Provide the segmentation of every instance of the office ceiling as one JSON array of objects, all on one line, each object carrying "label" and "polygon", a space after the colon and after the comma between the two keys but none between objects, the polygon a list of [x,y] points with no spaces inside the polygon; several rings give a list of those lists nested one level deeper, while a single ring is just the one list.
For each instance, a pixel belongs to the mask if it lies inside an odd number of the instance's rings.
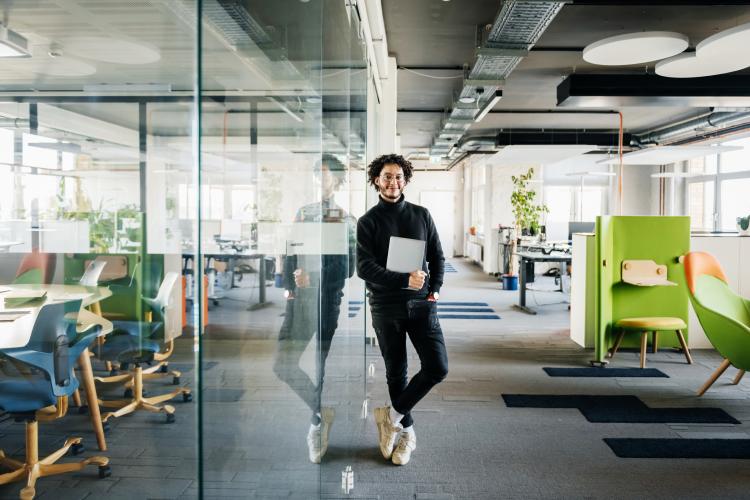
[{"label": "office ceiling", "polygon": [[[363,47],[345,11],[332,2],[289,0],[204,0],[203,90],[254,96],[259,116],[260,139],[299,151],[320,146],[363,152],[366,123],[366,71],[362,66]],[[33,96],[54,93],[130,95],[191,93],[194,89],[195,47],[195,2],[191,0],[145,0],[125,2],[106,0],[27,0],[1,3],[11,28],[28,37],[34,57],[22,60],[0,59],[0,94]],[[583,62],[582,47],[606,36],[648,30],[674,30],[688,35],[692,47],[702,39],[721,30],[750,21],[750,5],[698,5],[712,3],[685,0],[685,5],[631,5],[644,2],[574,2],[565,4],[533,48],[506,79],[503,98],[481,122],[472,124],[466,135],[490,138],[502,130],[616,129],[619,120],[614,111],[623,112],[625,132],[637,133],[707,113],[708,108],[681,106],[632,106],[591,111],[557,105],[556,86],[570,73],[653,73],[653,66],[597,67]],[[381,0],[389,49],[398,61],[398,131],[404,153],[426,154],[462,86],[463,68],[473,64],[477,28],[493,23],[501,5],[500,0]],[[206,106],[203,133],[208,136],[250,136],[249,102],[226,104],[220,101]],[[149,105],[148,127],[152,133],[165,136],[187,135],[191,119],[189,103],[166,102]],[[133,130],[139,126],[137,103],[67,102],[59,107]],[[155,62],[129,61],[114,42],[131,42],[130,52],[159,57]],[[450,162],[422,165],[431,168],[445,168]],[[88,50],[82,48],[81,37],[89,37]]]},{"label": "office ceiling", "polygon": [[[617,129],[619,119],[616,114],[603,113],[607,108],[588,113],[581,109],[557,107],[557,85],[571,73],[653,73],[655,64],[615,67],[594,66],[582,60],[582,50],[587,44],[606,37],[633,32],[657,30],[682,32],[689,37],[691,50],[702,39],[719,31],[750,21],[750,2],[746,5],[636,5],[632,2],[601,2],[597,5],[581,5],[574,1],[563,6],[534,47],[506,79],[502,99],[481,122],[472,124],[466,135],[491,137],[501,129],[534,129],[550,131],[557,129]],[[477,27],[493,23],[501,5],[499,1],[475,0],[446,1],[428,0],[382,0],[389,50],[398,61],[398,129],[403,150],[408,153],[426,153],[440,129],[445,114],[454,104],[456,94],[462,87],[462,66],[473,64]],[[706,113],[710,109],[671,105],[609,108],[623,113],[625,132],[638,133]],[[685,1],[685,4],[710,3]]]}]

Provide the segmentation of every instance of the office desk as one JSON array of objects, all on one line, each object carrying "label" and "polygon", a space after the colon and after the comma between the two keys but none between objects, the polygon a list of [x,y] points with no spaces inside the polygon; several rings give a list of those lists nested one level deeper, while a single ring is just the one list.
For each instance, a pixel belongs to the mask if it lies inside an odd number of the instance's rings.
[{"label": "office desk", "polygon": [[[82,308],[95,304],[113,294],[107,287],[87,287],[80,285],[16,285],[2,286],[14,290],[47,290],[47,295],[44,301],[36,301],[33,305],[25,304],[15,307],[6,308],[0,292],[0,311],[29,311],[26,315],[12,322],[0,322],[0,349],[20,348],[28,344],[34,324],[41,308],[46,303],[56,301],[82,299],[82,307],[79,313],[77,324],[77,330],[82,332],[94,325],[102,325],[101,335],[106,335],[112,332],[113,326],[111,322],[92,312]],[[90,417],[99,448],[102,452],[107,449],[99,407],[91,362],[88,349],[85,349],[79,358],[79,366],[81,370],[81,384],[85,390]]]},{"label": "office desk", "polygon": [[537,313],[526,305],[526,285],[527,281],[526,270],[526,264],[530,262],[557,262],[570,263],[573,255],[560,252],[552,252],[546,255],[541,252],[520,252],[516,254],[518,255],[520,267],[519,272],[519,304],[514,304],[513,308],[529,314],[535,315]]},{"label": "office desk", "polygon": [[0,241],[0,253],[7,253],[9,252],[11,247],[13,246],[20,245],[21,245],[25,242],[15,241]]},{"label": "office desk", "polygon": [[[227,262],[227,271],[231,273],[231,286],[234,287],[234,268],[237,260],[246,259],[259,259],[258,270],[258,279],[259,287],[258,302],[248,306],[247,310],[256,310],[271,305],[266,300],[266,273],[265,260],[266,254],[254,253],[202,253],[201,258],[210,259]],[[195,258],[195,254],[187,253],[183,253],[183,261]],[[182,267],[186,269],[186,262]],[[216,300],[212,297],[208,298],[212,300]]]}]

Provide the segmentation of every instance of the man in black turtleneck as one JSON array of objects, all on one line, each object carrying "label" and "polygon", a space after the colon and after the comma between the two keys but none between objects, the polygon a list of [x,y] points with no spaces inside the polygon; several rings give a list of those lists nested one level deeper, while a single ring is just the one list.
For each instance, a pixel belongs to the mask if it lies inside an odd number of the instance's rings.
[{"label": "man in black turtleneck", "polygon": [[[391,154],[378,157],[368,167],[369,182],[379,191],[379,202],[359,219],[357,227],[357,272],[366,283],[370,301],[373,324],[385,363],[391,406],[375,408],[374,413],[379,435],[380,450],[385,458],[398,465],[407,464],[417,444],[410,411],[433,387],[444,379],[448,371],[447,352],[437,316],[437,302],[444,275],[444,258],[435,224],[427,209],[404,201],[403,189],[410,180],[413,172],[411,163],[399,155]],[[391,236],[422,240],[426,242],[425,258],[421,267],[408,274],[385,269]],[[407,334],[420,358],[421,370],[408,381],[406,340]]]}]

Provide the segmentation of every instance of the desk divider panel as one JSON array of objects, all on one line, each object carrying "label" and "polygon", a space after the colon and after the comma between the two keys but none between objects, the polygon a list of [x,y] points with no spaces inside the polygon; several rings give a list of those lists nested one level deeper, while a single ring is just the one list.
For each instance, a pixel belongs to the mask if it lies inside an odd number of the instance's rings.
[{"label": "desk divider panel", "polygon": [[[596,274],[595,285],[597,292],[596,308],[597,330],[595,349],[595,359],[602,362],[615,337],[614,325],[618,320],[629,317],[676,317],[688,322],[688,301],[683,266],[677,259],[690,250],[690,226],[689,217],[679,216],[599,216],[596,223]],[[622,282],[622,264],[623,260],[654,260],[658,265],[667,265],[667,279],[679,286],[637,286]],[[679,347],[676,335],[659,335],[658,347]],[[638,346],[639,335],[626,335],[622,347]],[[686,338],[689,332],[682,331]]]}]

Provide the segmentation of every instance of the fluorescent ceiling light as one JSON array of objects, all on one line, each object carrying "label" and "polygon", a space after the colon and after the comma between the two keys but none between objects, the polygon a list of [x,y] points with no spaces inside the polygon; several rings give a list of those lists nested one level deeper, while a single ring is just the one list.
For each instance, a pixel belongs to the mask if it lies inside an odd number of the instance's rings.
[{"label": "fluorescent ceiling light", "polygon": [[505,147],[495,155],[491,156],[487,163],[494,166],[524,166],[531,167],[555,163],[570,158],[582,155],[597,148],[595,145],[511,145]]},{"label": "fluorescent ceiling light", "polygon": [[[681,146],[658,146],[644,149],[628,153],[622,156],[623,165],[663,165],[670,164],[695,158],[703,157],[721,153],[743,149],[741,146],[700,146],[685,145]],[[619,164],[619,158],[615,157],[602,160],[597,163],[604,164]]]},{"label": "fluorescent ceiling light", "polygon": [[583,49],[583,59],[587,62],[599,65],[625,65],[645,63],[662,59],[673,56],[682,52],[688,47],[689,43],[688,37],[680,33],[661,31],[651,31],[653,32],[630,33],[606,38],[588,45]]},{"label": "fluorescent ceiling light", "polygon": [[656,73],[662,76],[676,78],[690,78],[717,75],[742,70],[750,65],[750,54],[747,49],[750,44],[750,22],[720,32],[705,39],[698,44],[694,54],[684,54],[656,63]]},{"label": "fluorescent ceiling light", "polygon": [[28,43],[26,38],[19,34],[0,24],[0,57],[30,57],[31,55],[28,49]]},{"label": "fluorescent ceiling light", "polygon": [[496,90],[495,94],[486,104],[475,118],[474,121],[477,123],[481,121],[497,103],[502,97],[502,90]]},{"label": "fluorescent ceiling light", "polygon": [[96,84],[84,84],[82,88],[84,92],[100,93],[117,92],[172,92],[172,85],[170,84],[144,83],[146,84],[131,84],[127,83],[123,84],[115,84],[100,83]]},{"label": "fluorescent ceiling light", "polygon": [[686,178],[695,177],[702,174],[686,172],[665,172],[661,173],[655,173],[650,176],[653,178]]},{"label": "fluorescent ceiling light", "polygon": [[581,176],[584,177],[590,176],[597,177],[612,177],[616,175],[614,172],[594,171],[585,171],[583,172],[577,172],[567,173],[566,176],[575,177]]}]

